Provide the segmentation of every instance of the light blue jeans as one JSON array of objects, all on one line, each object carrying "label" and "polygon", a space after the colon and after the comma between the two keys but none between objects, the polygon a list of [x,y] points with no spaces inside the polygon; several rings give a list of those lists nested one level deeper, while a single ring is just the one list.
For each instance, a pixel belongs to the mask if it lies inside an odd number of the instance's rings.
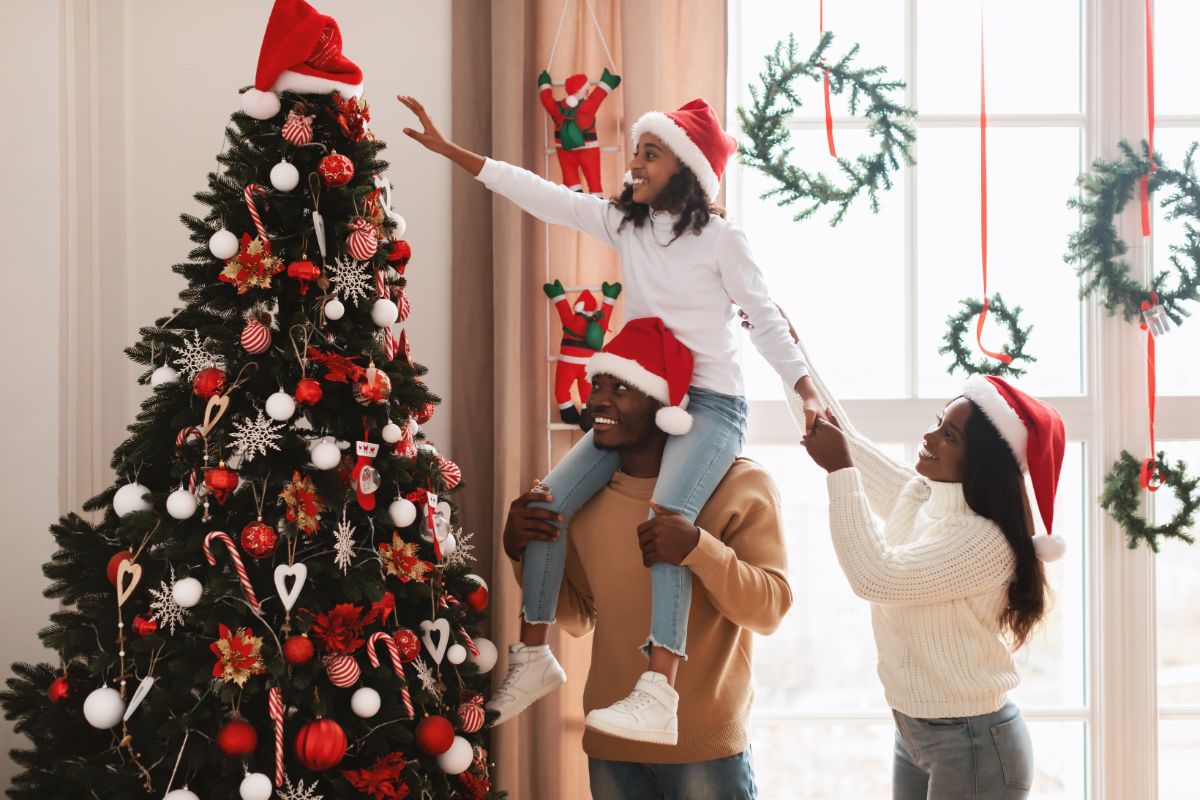
[{"label": "light blue jeans", "polygon": [[935,719],[915,719],[893,710],[897,728],[893,775],[893,800],[1022,800],[1029,797],[1034,771],[1033,748],[1027,727],[1016,705],[1010,702],[994,713],[970,717]]},{"label": "light blue jeans", "polygon": [[[659,506],[674,510],[693,523],[743,447],[748,407],[744,398],[692,387],[689,391],[688,412],[694,417],[690,433],[669,438],[652,498]],[[565,532],[573,514],[610,482],[619,465],[619,453],[595,448],[591,431],[576,444],[543,481],[549,488],[554,503],[532,505],[554,510],[565,518],[558,526]],[[653,643],[686,658],[686,637],[692,590],[691,573],[686,567],[659,562],[651,566],[652,604],[650,634],[643,648],[644,652]],[[566,544],[564,535],[551,542],[530,542],[523,558],[523,618],[531,624],[553,624],[565,564]],[[636,531],[612,531],[613,536],[636,537]]]},{"label": "light blue jeans", "polygon": [[690,764],[646,764],[630,762],[610,761],[589,758],[590,787],[593,800],[753,800],[758,796],[750,751],[729,757]]}]

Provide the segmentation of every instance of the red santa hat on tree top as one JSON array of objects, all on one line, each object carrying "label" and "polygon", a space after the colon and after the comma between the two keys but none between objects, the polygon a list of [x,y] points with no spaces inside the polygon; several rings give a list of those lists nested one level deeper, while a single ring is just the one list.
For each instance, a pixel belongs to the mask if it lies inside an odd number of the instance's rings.
[{"label": "red santa hat on tree top", "polygon": [[649,133],[658,137],[698,178],[703,189],[710,200],[715,199],[720,187],[720,182],[728,160],[737,150],[737,141],[725,132],[716,113],[704,99],[695,99],[673,112],[648,112],[638,119],[632,130],[633,145],[635,149],[642,134]]},{"label": "red santa hat on tree top", "polygon": [[1056,488],[1060,476],[1065,446],[1065,429],[1061,416],[1053,407],[1017,389],[999,377],[976,375],[968,379],[962,395],[972,401],[996,428],[1015,456],[1023,472],[1028,473],[1046,533],[1034,536],[1035,551],[1042,561],[1058,560],[1066,550],[1061,536],[1051,536]]},{"label": "red santa hat on tree top", "polygon": [[337,22],[331,17],[320,13],[303,0],[275,0],[261,45],[254,87],[242,95],[243,111],[258,119],[269,119],[279,112],[278,92],[291,91],[300,93],[321,94],[337,91],[347,98],[360,96],[363,88],[362,70],[342,53],[342,39]]},{"label": "red santa hat on tree top", "polygon": [[655,422],[658,428],[671,435],[684,435],[692,428],[692,416],[686,411],[687,395],[693,372],[693,354],[674,337],[659,318],[640,318],[628,321],[619,333],[589,360],[586,371],[589,379],[601,373],[612,376],[664,404],[656,413]]},{"label": "red santa hat on tree top", "polygon": [[585,91],[588,85],[588,77],[584,74],[576,74],[568,77],[563,84],[567,95],[564,101],[569,107],[574,108],[585,99]]}]

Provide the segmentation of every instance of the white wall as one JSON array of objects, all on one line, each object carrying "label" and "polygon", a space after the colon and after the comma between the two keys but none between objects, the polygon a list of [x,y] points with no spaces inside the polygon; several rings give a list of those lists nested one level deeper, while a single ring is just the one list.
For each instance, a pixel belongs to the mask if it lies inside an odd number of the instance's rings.
[{"label": "white wall", "polygon": [[[133,382],[141,368],[126,361],[121,349],[135,340],[137,328],[172,309],[184,282],[169,267],[185,259],[191,245],[177,215],[199,209],[191,197],[215,163],[227,117],[237,107],[237,89],[253,82],[259,43],[271,6],[270,0],[207,0],[203,3],[149,0],[3,0],[0,7],[11,30],[20,30],[0,52],[1,74],[35,76],[38,90],[21,94],[20,118],[8,115],[0,129],[0,150],[7,160],[0,212],[6,233],[7,346],[0,349],[0,371],[7,389],[0,412],[0,440],[9,456],[0,463],[0,508],[3,512],[5,556],[0,562],[6,602],[0,604],[0,677],[7,677],[9,661],[52,658],[35,638],[54,606],[40,596],[45,584],[40,568],[54,549],[46,526],[112,480],[107,464],[147,390]],[[430,367],[427,383],[447,401],[425,430],[445,452],[453,452],[449,426],[450,252],[450,165],[410,143],[400,131],[410,121],[393,96],[413,93],[450,129],[450,3],[411,0],[314,0],[316,6],[339,20],[347,54],[364,69],[374,131],[387,142],[395,209],[406,217],[414,257],[407,272],[414,309],[407,326],[416,359]],[[7,782],[14,768],[0,755],[0,781]],[[4,751],[18,742],[4,724]]]}]

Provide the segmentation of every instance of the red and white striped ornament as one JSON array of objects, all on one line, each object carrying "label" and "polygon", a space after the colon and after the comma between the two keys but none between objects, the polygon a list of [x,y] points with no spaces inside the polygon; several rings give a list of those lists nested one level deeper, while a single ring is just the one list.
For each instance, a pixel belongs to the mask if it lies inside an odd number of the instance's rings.
[{"label": "red and white striped ornament", "polygon": [[315,117],[310,115],[304,115],[294,110],[290,110],[281,132],[284,139],[296,147],[307,145],[313,140],[313,129],[312,124]]},{"label": "red and white striped ornament", "polygon": [[353,258],[360,261],[364,261],[373,257],[377,251],[378,245],[378,234],[372,222],[364,217],[356,217],[350,224],[350,232],[347,238],[347,250]]},{"label": "red and white striped ornament", "polygon": [[483,726],[485,721],[485,712],[483,704],[483,696],[476,694],[468,700],[459,705],[458,714],[462,720],[461,732],[469,734],[477,733]]},{"label": "red and white striped ornament", "polygon": [[399,310],[399,320],[402,322],[407,320],[411,313],[412,308],[411,303],[407,295],[405,290],[402,288],[396,291],[396,300]]},{"label": "red and white striped ornament", "polygon": [[458,465],[451,461],[440,456],[438,458],[438,472],[442,479],[446,490],[451,490],[458,486],[462,478],[462,472]]},{"label": "red and white striped ornament", "polygon": [[250,355],[256,355],[266,352],[270,347],[272,339],[269,327],[257,319],[251,318],[246,321],[240,336],[240,344]]},{"label": "red and white striped ornament", "polygon": [[325,657],[324,663],[330,681],[337,687],[346,688],[354,685],[361,678],[361,670],[353,656],[346,654],[338,654]]},{"label": "red and white striped ornament", "polygon": [[241,557],[234,542],[226,533],[219,531],[212,531],[205,538],[203,545],[203,551],[209,566],[216,566],[216,560],[212,552],[211,545],[214,540],[223,542],[228,550],[246,598],[255,614],[261,614],[261,608],[250,581]]},{"label": "red and white striped ornament", "polygon": [[284,732],[283,728],[284,722],[284,711],[281,690],[276,686],[271,686],[268,696],[269,715],[274,724],[275,766],[275,784],[277,788],[284,784]]},{"label": "red and white striped ornament", "polygon": [[200,429],[194,426],[187,426],[180,429],[177,435],[175,442],[177,447],[182,447],[193,442],[202,441],[204,437]]},{"label": "red and white striped ornament", "polygon": [[374,667],[381,666],[376,647],[379,642],[383,643],[388,653],[395,674],[402,681],[401,694],[401,699],[409,718],[415,717],[415,711],[405,677],[403,669],[403,663],[397,642],[385,632],[380,631],[371,635],[367,643],[367,652],[370,663]]},{"label": "red and white striped ornament", "polygon": [[270,241],[260,214],[254,202],[254,193],[265,194],[266,190],[261,186],[257,184],[251,183],[244,188],[244,200],[256,229],[259,238],[266,244]]}]

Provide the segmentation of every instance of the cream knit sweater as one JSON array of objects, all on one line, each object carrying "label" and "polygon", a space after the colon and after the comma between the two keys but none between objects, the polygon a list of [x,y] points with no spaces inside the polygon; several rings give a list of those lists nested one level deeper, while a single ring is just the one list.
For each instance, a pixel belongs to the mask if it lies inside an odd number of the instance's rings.
[{"label": "cream knit sweater", "polygon": [[[844,412],[817,378],[817,386],[848,434],[854,466],[828,474],[830,528],[838,560],[855,593],[872,603],[872,621],[878,652],[878,671],[889,706],[916,719],[981,715],[997,711],[1021,679],[1010,651],[1002,638],[999,618],[1007,603],[1007,589],[1015,570],[1015,557],[999,526],[969,509],[960,483],[931,482],[882,453],[854,430]],[[872,512],[885,522],[880,532]]]}]

